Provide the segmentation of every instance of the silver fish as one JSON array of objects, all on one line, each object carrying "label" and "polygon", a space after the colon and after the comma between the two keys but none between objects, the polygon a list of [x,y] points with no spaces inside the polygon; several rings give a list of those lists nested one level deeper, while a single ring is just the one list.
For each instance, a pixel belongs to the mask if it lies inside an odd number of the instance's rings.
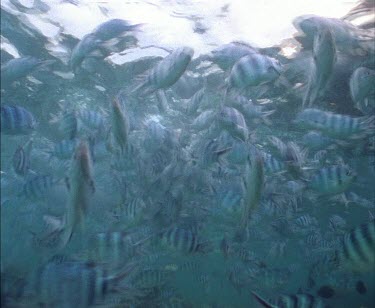
[{"label": "silver fish", "polygon": [[324,27],[320,27],[319,31],[315,35],[313,49],[313,55],[314,63],[310,75],[308,83],[307,88],[303,102],[303,106],[311,107],[316,101],[323,93],[332,74],[336,60],[336,52],[335,43],[333,37],[329,28]]},{"label": "silver fish", "polygon": [[153,68],[152,68],[143,82],[132,91],[132,93],[141,93],[142,95],[146,95],[150,94],[159,89],[165,89],[173,85],[182,75],[185,71],[193,56],[194,50],[188,47],[181,47],[176,50],[161,61]]}]

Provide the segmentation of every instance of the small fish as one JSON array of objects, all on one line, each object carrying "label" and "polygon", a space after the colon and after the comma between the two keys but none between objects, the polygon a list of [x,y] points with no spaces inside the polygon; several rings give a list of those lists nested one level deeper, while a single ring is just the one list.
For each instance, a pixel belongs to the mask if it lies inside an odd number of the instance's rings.
[{"label": "small fish", "polygon": [[19,175],[24,176],[30,171],[30,167],[31,163],[30,158],[32,147],[33,140],[29,140],[26,144],[17,148],[13,156],[13,161],[12,159],[13,165],[13,170]]},{"label": "small fish", "polygon": [[128,144],[128,139],[129,131],[130,127],[129,122],[127,115],[123,109],[118,98],[115,98],[112,102],[112,134],[117,144],[120,148],[122,153],[124,153],[127,148]]},{"label": "small fish", "polygon": [[263,121],[266,125],[270,125],[271,123],[268,117],[273,114],[276,110],[267,110],[269,111],[264,110],[263,106],[254,104],[252,101],[241,95],[230,95],[226,98],[231,104],[243,114],[245,118],[248,123],[253,120],[255,119],[259,119]]},{"label": "small fish", "polygon": [[367,293],[367,288],[363,281],[359,280],[358,282],[357,280],[356,286],[356,290],[359,294],[363,295]]},{"label": "small fish", "polygon": [[95,111],[87,110],[82,110],[77,112],[77,118],[79,118],[85,126],[86,126],[90,129],[95,130],[100,130],[104,129],[105,123],[105,119],[101,113]]},{"label": "small fish", "polygon": [[264,167],[262,158],[259,152],[255,148],[250,154],[246,166],[245,175],[243,181],[243,204],[239,231],[238,235],[244,232],[248,224],[249,217],[253,214],[256,208],[258,207],[264,183]]},{"label": "small fish", "polygon": [[252,54],[257,53],[257,50],[251,46],[245,43],[239,42],[231,42],[231,43],[223,45],[216,49],[212,51],[209,59],[220,67],[224,71],[231,69],[235,63],[243,57],[247,55],[251,55]]},{"label": "small fish", "polygon": [[52,120],[51,118],[50,123],[58,123],[58,128],[61,133],[63,137],[71,140],[77,137],[78,132],[80,129],[80,123],[77,117],[77,113],[74,111],[63,111],[62,115],[58,116],[52,115]]},{"label": "small fish", "polygon": [[203,99],[204,98],[205,90],[206,89],[202,88],[195,93],[188,103],[186,110],[187,114],[190,115],[195,115],[197,111],[200,106]]},{"label": "small fish", "polygon": [[347,115],[335,114],[331,112],[319,110],[319,109],[308,108],[302,111],[298,114],[294,123],[298,125],[302,128],[313,129],[321,131],[329,137],[340,139],[354,138],[358,138],[371,131],[373,124],[373,118],[369,117],[352,117]]},{"label": "small fish", "polygon": [[209,168],[214,164],[219,162],[220,157],[232,149],[230,148],[232,147],[220,148],[220,145],[215,138],[206,142],[203,147],[201,155],[199,161],[202,168]]},{"label": "small fish", "polygon": [[166,57],[148,72],[147,76],[143,82],[132,91],[132,93],[139,93],[143,95],[148,95],[159,89],[165,89],[173,85],[181,76],[185,71],[193,56],[194,50],[188,47],[182,47],[177,49],[172,53]]},{"label": "small fish", "polygon": [[23,186],[20,196],[24,197],[30,200],[39,200],[45,197],[51,190],[56,184],[60,183],[60,180],[51,175],[36,175],[27,180]]},{"label": "small fish", "polygon": [[350,89],[351,96],[356,107],[365,114],[373,114],[375,107],[375,92],[374,88],[375,80],[375,70],[370,69],[365,67],[358,67],[353,73],[349,81]]},{"label": "small fish", "polygon": [[136,198],[130,198],[129,197],[128,202],[125,203],[125,207],[124,211],[125,217],[131,220],[134,220],[141,215],[144,210],[145,210],[146,206],[145,202],[140,198],[134,197]]},{"label": "small fish", "polygon": [[325,149],[330,146],[334,143],[334,139],[328,137],[323,135],[321,132],[315,131],[310,131],[309,133],[305,134],[302,138],[302,143],[307,147],[312,150],[320,150]]},{"label": "small fish", "polygon": [[196,117],[192,123],[191,126],[192,129],[197,132],[208,129],[214,122],[215,118],[216,120],[216,115],[215,111],[211,110],[205,110]]},{"label": "small fish", "polygon": [[200,242],[197,234],[192,230],[180,227],[172,227],[166,231],[162,233],[161,238],[163,244],[176,250],[183,253],[189,253],[204,252],[207,247],[206,243]]},{"label": "small fish", "polygon": [[326,167],[319,170],[317,172],[311,179],[308,183],[308,187],[322,195],[333,195],[342,193],[347,190],[350,185],[356,177],[356,174],[349,168],[342,165],[336,166]]},{"label": "small fish", "polygon": [[50,153],[52,158],[52,156],[62,160],[66,160],[71,159],[72,156],[77,145],[77,139],[68,139],[60,141],[54,144],[53,149]]},{"label": "small fish", "polygon": [[23,107],[17,106],[1,105],[1,133],[5,135],[26,135],[30,134],[35,130],[36,126],[36,120],[33,114]]},{"label": "small fish", "polygon": [[309,227],[313,227],[311,226],[317,225],[318,221],[313,217],[307,214],[299,217],[295,220],[295,223],[299,226],[304,228]]},{"label": "small fish", "polygon": [[51,259],[37,271],[37,275],[35,283],[35,288],[38,295],[37,299],[40,304],[47,306],[68,306],[77,305],[80,307],[90,307],[93,305],[103,303],[107,296],[110,296],[111,292],[116,292],[117,288],[122,280],[131,273],[134,268],[132,265],[128,265],[120,271],[112,275],[106,271],[106,269],[99,265],[91,262],[87,262],[72,260],[60,256],[56,256]]},{"label": "small fish", "polygon": [[224,106],[221,110],[218,115],[218,121],[221,126],[233,137],[243,141],[248,141],[249,133],[245,119],[241,112],[234,108]]},{"label": "small fish", "polygon": [[160,287],[166,284],[170,277],[171,272],[166,270],[154,269],[142,269],[131,276],[130,281],[132,285],[136,288],[143,289],[150,289],[156,287]]},{"label": "small fish", "polygon": [[15,81],[21,78],[25,77],[35,71],[46,67],[56,62],[55,60],[42,60],[29,56],[17,58],[10,60],[1,66],[1,80],[2,86],[10,84]]},{"label": "small fish", "polygon": [[281,172],[287,169],[284,163],[276,158],[270,154],[264,152],[263,155],[265,171],[268,174],[272,174]]},{"label": "small fish", "polygon": [[237,89],[241,90],[249,86],[257,86],[264,83],[268,82],[273,81],[279,77],[281,72],[281,66],[276,59],[263,55],[256,53],[246,56],[245,56],[235,63],[232,69],[228,79],[226,81],[227,89],[228,93],[231,89]]},{"label": "small fish", "polygon": [[305,308],[309,307],[316,308],[325,308],[327,307],[322,300],[309,294],[282,295],[278,297],[275,305],[270,303],[261,297],[253,291],[252,292],[253,295],[259,303],[265,307],[270,308],[287,308],[291,307],[300,308]]},{"label": "small fish", "polygon": [[375,258],[375,220],[373,220],[368,223],[363,224],[353,229],[345,235],[341,248],[338,252],[338,259],[339,265],[343,268],[359,272],[367,271],[366,272],[374,270]]}]

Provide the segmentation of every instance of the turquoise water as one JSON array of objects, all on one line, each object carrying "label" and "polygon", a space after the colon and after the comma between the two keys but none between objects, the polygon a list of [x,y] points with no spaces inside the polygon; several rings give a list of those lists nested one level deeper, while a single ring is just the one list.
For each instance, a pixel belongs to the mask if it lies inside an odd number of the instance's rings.
[{"label": "turquoise water", "polygon": [[[267,1],[257,4],[245,4],[240,1],[127,1],[100,2],[86,1],[12,1],[1,4],[1,298],[3,307],[260,307],[265,306],[292,307],[374,307],[374,259],[375,243],[374,208],[375,152],[374,138],[375,80],[373,6],[370,2],[353,3],[338,1],[329,5],[308,1],[304,4],[288,2],[284,4]],[[278,24],[270,18],[276,11],[279,17]]]}]

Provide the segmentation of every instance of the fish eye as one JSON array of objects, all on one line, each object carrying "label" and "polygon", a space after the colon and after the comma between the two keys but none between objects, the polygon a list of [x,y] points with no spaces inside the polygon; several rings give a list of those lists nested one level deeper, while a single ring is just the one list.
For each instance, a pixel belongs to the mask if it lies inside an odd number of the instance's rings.
[{"label": "fish eye", "polygon": [[352,172],[350,171],[352,170],[347,170],[346,173],[347,176],[350,176]]}]

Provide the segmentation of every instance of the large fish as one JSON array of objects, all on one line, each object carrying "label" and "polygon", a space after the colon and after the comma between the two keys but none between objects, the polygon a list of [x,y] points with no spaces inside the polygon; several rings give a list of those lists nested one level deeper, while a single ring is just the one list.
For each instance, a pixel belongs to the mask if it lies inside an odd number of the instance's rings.
[{"label": "large fish", "polygon": [[66,213],[63,219],[61,227],[62,231],[60,237],[61,247],[64,247],[69,241],[79,225],[83,226],[84,221],[89,205],[89,201],[90,195],[94,193],[95,189],[93,177],[93,169],[89,146],[87,142],[81,141],[78,145],[72,158],[69,173],[69,177],[67,178],[68,194],[68,198],[66,208]]},{"label": "large fish", "polygon": [[135,93],[139,93],[143,95],[148,95],[159,89],[165,89],[175,84],[185,71],[193,56],[194,52],[192,48],[188,47],[182,47],[177,49],[172,53],[166,57],[161,61],[154,67],[149,71],[144,81],[139,85],[131,92]]},{"label": "large fish", "polygon": [[375,86],[374,88],[375,80],[375,70],[370,69],[365,67],[358,67],[353,73],[349,81],[350,89],[351,96],[356,107],[365,114],[374,114],[375,108]]},{"label": "large fish", "polygon": [[236,89],[242,90],[243,89],[250,86],[256,86],[272,81],[276,79],[280,76],[281,72],[281,66],[279,62],[275,59],[258,53],[254,53],[243,57],[234,64],[227,80],[226,79],[227,90]]},{"label": "large fish", "polygon": [[311,70],[308,84],[307,89],[303,102],[303,106],[311,107],[314,103],[323,93],[332,74],[334,66],[336,62],[336,49],[334,40],[331,32],[329,28],[325,27],[321,27],[315,35],[313,49],[313,55],[314,63]]},{"label": "large fish", "polygon": [[363,137],[363,135],[370,134],[373,128],[373,117],[354,117],[347,115],[343,115],[317,109],[313,108],[309,108],[302,111],[298,114],[294,123],[298,125],[302,128],[313,129],[319,130],[328,136],[333,138],[342,139]]}]

